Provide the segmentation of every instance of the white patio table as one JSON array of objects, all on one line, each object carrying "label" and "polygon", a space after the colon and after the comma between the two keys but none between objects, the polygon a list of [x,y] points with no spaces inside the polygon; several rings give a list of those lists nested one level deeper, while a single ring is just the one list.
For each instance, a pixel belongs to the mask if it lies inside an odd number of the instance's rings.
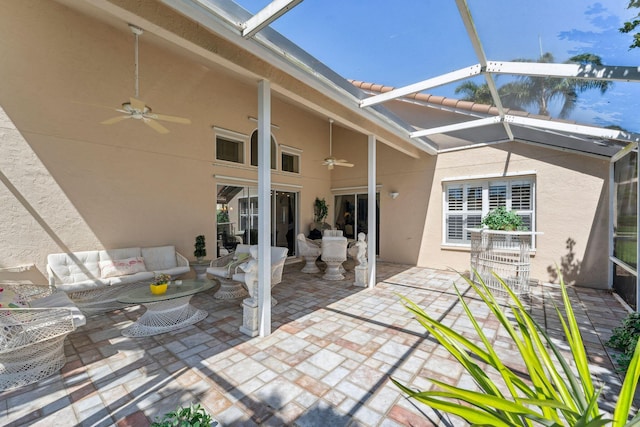
[{"label": "white patio table", "polygon": [[146,306],[146,312],[135,322],[121,331],[122,335],[129,337],[142,337],[155,335],[179,329],[198,322],[206,318],[208,314],[205,310],[197,309],[189,303],[192,296],[199,292],[206,291],[220,285],[215,281],[204,279],[182,280],[181,286],[174,283],[169,285],[165,294],[159,295],[151,293],[149,287],[137,288],[124,293],[118,297],[118,302],[129,304],[140,304]]}]

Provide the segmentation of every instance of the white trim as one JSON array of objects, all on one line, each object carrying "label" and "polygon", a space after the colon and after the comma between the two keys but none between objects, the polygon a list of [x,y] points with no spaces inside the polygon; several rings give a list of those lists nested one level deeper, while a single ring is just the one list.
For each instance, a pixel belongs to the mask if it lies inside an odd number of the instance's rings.
[{"label": "white trim", "polygon": [[[258,119],[252,116],[247,116],[247,117],[249,120],[257,123],[258,121]],[[271,127],[276,129],[279,130],[280,128],[280,126],[276,124],[272,123],[271,122]]]},{"label": "white trim", "polygon": [[[330,190],[334,195],[351,194],[364,194],[368,192],[368,186],[354,186],[352,187],[345,187],[331,188]],[[379,193],[382,187],[382,184],[376,184],[376,189]]]},{"label": "white trim", "polygon": [[469,176],[464,176],[444,178],[440,182],[444,183],[459,181],[466,181],[477,180],[492,179],[509,178],[513,178],[531,176],[536,176],[538,172],[535,171],[508,172],[510,173],[502,174],[498,173],[494,174],[488,174]]},{"label": "white trim", "polygon": [[[216,183],[220,184],[220,182],[229,181],[247,184],[257,184],[259,180],[253,179],[236,177],[223,175],[215,175],[214,173],[213,177],[219,182]],[[298,189],[302,189],[304,185],[284,183],[272,182],[272,189],[278,187],[282,187]]]},{"label": "white trim", "polygon": [[221,135],[225,135],[231,138],[238,138],[246,140],[246,139],[250,138],[250,135],[244,134],[243,133],[224,128],[213,125],[212,128],[216,134],[216,136],[219,132]]},{"label": "white trim", "polygon": [[303,153],[303,150],[299,148],[293,147],[286,145],[281,144],[279,146],[282,152],[283,151],[290,152],[294,154],[299,154]]}]

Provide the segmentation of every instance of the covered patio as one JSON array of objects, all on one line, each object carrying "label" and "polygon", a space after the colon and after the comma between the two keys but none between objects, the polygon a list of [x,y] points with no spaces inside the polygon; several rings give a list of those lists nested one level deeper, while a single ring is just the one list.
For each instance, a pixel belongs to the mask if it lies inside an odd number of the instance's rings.
[{"label": "covered patio", "polygon": [[[6,426],[146,426],[157,417],[182,405],[197,402],[225,426],[321,426],[399,426],[460,425],[459,421],[405,398],[389,380],[389,376],[425,390],[431,385],[423,378],[432,377],[463,385],[469,381],[455,361],[424,330],[400,304],[398,294],[410,298],[459,331],[473,332],[451,287],[456,282],[508,366],[517,368],[521,362],[502,331],[486,310],[456,273],[381,262],[377,270],[377,287],[363,291],[345,282],[324,282],[319,275],[301,274],[302,262],[286,266],[283,282],[273,289],[279,304],[273,308],[273,333],[267,337],[248,338],[237,330],[242,317],[238,301],[221,301],[206,293],[195,296],[194,304],[210,313],[204,321],[178,331],[147,338],[124,338],[119,332],[141,314],[138,307],[88,318],[87,324],[69,337],[66,347],[68,363],[61,372],[37,384],[0,394],[0,421]],[[621,380],[613,367],[610,351],[602,345],[628,312],[615,296],[605,291],[572,287],[569,291],[598,386],[603,386],[601,398],[605,409],[615,402]],[[549,299],[558,294],[557,285],[532,286],[531,313],[553,336],[559,336],[559,323]],[[348,279],[353,281],[353,270],[348,270]]]}]

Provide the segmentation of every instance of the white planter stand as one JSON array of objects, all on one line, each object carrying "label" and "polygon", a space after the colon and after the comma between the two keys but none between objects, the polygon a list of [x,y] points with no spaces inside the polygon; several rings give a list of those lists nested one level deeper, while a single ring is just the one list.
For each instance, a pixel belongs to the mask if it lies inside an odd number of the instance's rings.
[{"label": "white planter stand", "polygon": [[523,231],[503,231],[483,229],[467,229],[471,234],[471,279],[477,284],[482,280],[489,289],[496,295],[507,295],[506,291],[500,282],[493,275],[494,271],[503,280],[516,295],[521,296],[528,295],[529,291],[531,245],[532,235],[543,233]]}]

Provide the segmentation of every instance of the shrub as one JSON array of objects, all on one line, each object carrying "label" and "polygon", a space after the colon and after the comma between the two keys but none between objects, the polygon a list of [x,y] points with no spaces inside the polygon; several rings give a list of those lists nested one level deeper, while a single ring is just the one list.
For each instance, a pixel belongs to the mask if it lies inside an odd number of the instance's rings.
[{"label": "shrub", "polygon": [[482,220],[481,224],[492,230],[503,230],[510,231],[523,230],[522,223],[522,218],[513,211],[509,211],[503,206],[501,206],[489,212]]},{"label": "shrub", "polygon": [[213,420],[211,416],[203,409],[199,403],[188,407],[181,407],[164,415],[160,420],[154,421],[150,427],[212,427],[220,425],[217,421]]},{"label": "shrub", "polygon": [[635,312],[628,315],[622,322],[622,326],[613,329],[611,338],[607,341],[606,345],[610,347],[621,351],[623,353],[614,357],[618,365],[618,370],[622,372],[626,371],[633,356],[640,334],[640,313]]},{"label": "shrub", "polygon": [[480,391],[474,391],[450,385],[436,379],[428,379],[440,389],[429,391],[416,391],[394,379],[391,380],[410,397],[428,405],[435,409],[457,415],[472,425],[511,426],[530,426],[535,424],[549,426],[601,426],[606,424],[615,427],[640,423],[640,413],[628,422],[630,409],[640,374],[640,346],[637,346],[619,395],[612,420],[605,419],[606,413],[598,407],[599,390],[594,388],[583,343],[562,277],[559,272],[564,314],[555,306],[573,361],[567,360],[560,349],[530,315],[519,299],[504,282],[496,276],[512,300],[507,309],[503,307],[505,301],[499,302],[481,280],[478,286],[466,277],[466,280],[505,329],[520,353],[525,367],[524,374],[505,366],[491,340],[485,334],[455,285],[459,300],[479,339],[479,343],[452,329],[429,315],[421,308],[406,298],[402,299],[406,307],[427,330],[462,366],[474,379]]}]

